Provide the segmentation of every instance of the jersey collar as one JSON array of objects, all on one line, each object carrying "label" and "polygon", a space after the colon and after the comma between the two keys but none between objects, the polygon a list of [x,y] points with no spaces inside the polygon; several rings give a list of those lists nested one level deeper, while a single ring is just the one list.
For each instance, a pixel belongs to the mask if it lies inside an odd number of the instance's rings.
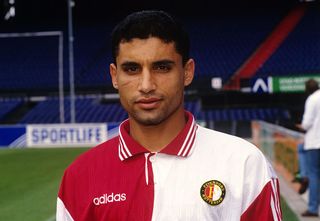
[{"label": "jersey collar", "polygon": [[[179,134],[164,148],[159,152],[162,153],[179,156],[186,157],[190,155],[194,146],[195,136],[196,136],[197,124],[195,123],[194,116],[189,112],[185,110],[185,114],[187,118],[187,122],[185,126]],[[138,154],[143,153],[149,153],[149,151],[133,139],[129,134],[129,119],[122,122],[119,128],[119,157],[122,161]]]}]

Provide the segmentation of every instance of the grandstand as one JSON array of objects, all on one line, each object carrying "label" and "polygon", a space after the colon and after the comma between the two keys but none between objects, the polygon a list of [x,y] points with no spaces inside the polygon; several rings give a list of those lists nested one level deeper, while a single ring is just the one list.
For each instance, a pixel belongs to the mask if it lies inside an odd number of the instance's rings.
[{"label": "grandstand", "polygon": [[289,35],[286,40],[282,43],[275,53],[270,57],[266,63],[261,66],[257,73],[257,76],[264,76],[272,74],[273,75],[292,75],[315,74],[319,74],[320,66],[319,58],[320,50],[320,44],[319,40],[320,36],[320,31],[318,27],[317,22],[320,18],[319,11],[319,7],[308,7],[303,17],[299,23],[293,31]]},{"label": "grandstand", "polygon": [[[275,76],[285,76],[309,74],[318,74],[320,69],[319,63],[319,30],[315,27],[320,18],[318,11],[319,5],[314,3],[307,4],[302,3],[287,5],[281,9],[269,8],[257,11],[247,10],[242,14],[233,10],[203,16],[199,16],[195,19],[185,18],[186,28],[190,31],[192,44],[191,55],[197,61],[195,82],[187,89],[186,100],[197,100],[197,110],[195,114],[200,121],[212,125],[211,121],[237,121],[264,120],[272,122],[297,121],[300,110],[296,110],[298,105],[290,103],[290,101],[301,104],[304,99],[302,93],[280,95],[273,94],[263,95],[266,100],[261,105],[254,97],[258,94],[246,94],[239,92],[218,90],[211,88],[210,81],[213,77],[220,77],[225,85],[234,77],[253,54],[273,35],[277,27],[291,11],[306,7],[306,10],[288,35],[258,69],[252,74],[252,78]],[[22,101],[10,108],[5,105],[1,105],[1,122],[12,123],[59,123],[59,104],[57,96],[58,87],[57,68],[57,38],[51,37],[27,39],[19,38],[1,39],[0,68],[0,86],[3,98],[12,97]],[[102,99],[103,94],[114,93],[108,71],[108,65],[111,61],[110,45],[109,45],[112,20],[105,23],[97,22],[88,24],[81,22],[75,24],[74,58],[75,62],[75,75],[77,122],[121,122],[126,116],[117,101],[113,99],[109,100]],[[68,94],[69,80],[67,65],[67,49],[64,48],[64,76],[63,81],[66,94]],[[70,103],[67,97],[64,102],[66,123],[70,120]],[[33,99],[34,96],[44,96],[44,99]],[[15,116],[15,120],[6,119],[6,116]],[[31,25],[30,29],[35,31],[35,26]],[[288,100],[283,104],[282,99]],[[61,25],[52,25],[56,28]],[[5,30],[9,30],[8,25]],[[241,82],[247,79],[243,78]]]},{"label": "grandstand", "polygon": [[[144,9],[157,8],[166,10],[180,17],[190,34],[191,46],[190,56],[196,60],[196,73],[194,81],[185,91],[186,109],[193,112],[198,121],[205,126],[245,137],[251,137],[251,120],[261,120],[291,128],[300,121],[305,97],[303,93],[303,81],[308,77],[320,78],[320,32],[318,26],[320,20],[319,1],[307,2],[292,0],[281,1],[271,0],[267,1],[233,0],[227,2],[219,1],[197,1],[181,10],[180,3],[165,0],[158,3],[126,1],[126,7],[118,1],[113,4],[84,1],[77,2],[74,11],[74,70],[76,123],[119,123],[127,117],[111,84],[109,73],[109,65],[112,61],[110,47],[110,35],[111,29],[119,18],[135,9]],[[61,109],[65,123],[71,123],[71,101],[68,51],[67,12],[64,1],[46,1],[33,0],[32,3],[26,1],[17,3],[16,16],[6,20],[0,20],[0,33],[27,33],[60,31],[63,35],[63,65],[59,66],[58,59],[59,39],[55,36],[34,37],[0,38],[0,124],[7,125],[52,124],[61,122]],[[299,90],[283,91],[279,82],[282,78],[288,82],[299,82]],[[65,100],[59,100],[59,85],[62,81]],[[213,87],[211,81],[214,77],[222,81],[221,87]],[[63,69],[63,78],[59,80],[59,68]],[[0,16],[4,13],[1,7]]]},{"label": "grandstand", "polygon": [[[112,61],[110,39],[111,30],[115,23],[127,13],[141,9],[162,9],[180,17],[190,34],[191,46],[190,56],[196,60],[196,73],[194,81],[185,91],[185,109],[193,113],[199,123],[204,126],[254,140],[256,133],[252,121],[259,121],[269,129],[261,132],[269,136],[291,129],[295,129],[294,125],[300,122],[305,98],[303,82],[308,78],[314,78],[320,81],[320,6],[319,1],[306,2],[295,0],[278,1],[274,0],[255,1],[251,0],[209,1],[195,1],[185,5],[182,11],[180,2],[164,0],[159,2],[145,1],[114,1],[112,5],[106,1],[76,1],[74,9],[74,49],[75,123],[87,125],[99,125],[99,129],[106,127],[109,139],[116,135],[119,123],[128,117],[121,105],[116,91],[112,86],[109,74],[109,65]],[[28,146],[26,127],[58,125],[61,121],[61,109],[65,125],[72,125],[70,84],[67,18],[66,1],[59,0],[39,1],[16,1],[16,16],[6,20],[0,20],[0,34],[11,33],[60,32],[63,38],[62,64],[59,64],[59,40],[58,36],[0,38],[0,148],[5,147],[15,148]],[[293,148],[283,150],[282,154],[289,155],[290,172],[293,173],[297,162]],[[213,77],[221,81],[221,87],[214,86],[212,82]],[[294,133],[295,141],[288,139],[293,146],[302,135]],[[274,152],[266,154],[271,158],[275,156],[279,158],[279,148]],[[64,95],[62,101],[59,93],[60,87],[62,82]],[[290,90],[284,90],[281,81],[287,82],[286,88],[293,86]],[[286,128],[275,134],[274,126]],[[59,80],[59,67],[63,72],[63,77]],[[0,6],[0,16],[4,13]],[[68,163],[66,158],[64,166]]]},{"label": "grandstand", "polygon": [[[20,38],[1,38],[0,44],[1,51],[0,56],[1,64],[0,69],[2,74],[0,76],[0,87],[2,91],[13,91],[17,90],[21,91],[32,90],[48,90],[58,85],[57,58],[58,38],[54,37],[36,38]],[[24,81],[25,76],[29,76],[29,81]],[[19,61],[19,65],[17,65],[17,61]]]},{"label": "grandstand", "polygon": [[5,99],[5,98],[0,100],[0,107],[1,105],[0,112],[0,120],[3,120],[6,116],[8,114],[16,109],[21,105],[22,105],[23,101],[22,99],[18,98],[9,98]]},{"label": "grandstand", "polygon": [[[126,119],[127,115],[119,103],[120,102],[116,102],[103,104],[99,98],[81,97],[76,98],[77,120],[78,123],[107,122],[120,122]],[[24,124],[31,123],[60,123],[59,114],[59,99],[56,97],[52,97],[37,103],[38,104],[24,116],[19,122]],[[69,99],[65,99],[66,115],[66,121],[70,123],[70,103]]]},{"label": "grandstand", "polygon": [[[273,76],[284,76],[310,74],[318,74],[320,69],[319,62],[319,43],[318,39],[319,31],[315,27],[320,16],[316,12],[319,6],[314,3],[308,4],[290,4],[280,9],[269,8],[257,11],[245,11],[242,15],[232,9],[225,13],[218,13],[211,15],[200,16],[195,19],[186,18],[187,29],[191,32],[191,55],[197,61],[195,82],[187,90],[187,101],[189,93],[192,100],[196,99],[198,104],[197,115],[200,121],[247,121],[258,119],[276,122],[295,120],[290,118],[295,117],[299,111],[295,109],[290,99],[302,103],[304,98],[302,94],[286,95],[267,95],[267,102],[261,105],[248,102],[248,97],[258,95],[238,92],[234,97],[233,92],[212,89],[209,83],[212,77],[222,78],[222,84],[227,84],[237,72],[270,36],[285,17],[290,11],[300,7],[308,7],[292,31],[252,76],[255,78]],[[59,123],[59,103],[57,97],[58,85],[56,56],[57,44],[57,38],[51,37],[46,38],[16,39],[1,39],[0,88],[3,97],[15,97],[25,101],[19,103],[21,109],[21,104],[26,109],[31,108],[21,116],[16,116],[14,112],[22,113],[18,108],[5,109],[1,121],[11,123],[5,119],[6,115],[19,117],[13,123]],[[82,22],[75,24],[74,58],[75,62],[75,82],[77,98],[77,122],[99,122],[122,121],[125,117],[120,106],[114,106],[115,100],[107,101],[101,98],[106,93],[114,93],[108,72],[108,65],[111,61],[111,57],[109,41],[112,21],[103,24],[99,22],[86,24]],[[69,81],[67,66],[67,51],[65,47],[64,52],[64,86],[68,95]],[[65,116],[66,121],[70,120],[68,98],[64,102],[66,107]],[[120,113],[115,115],[102,114],[90,115],[93,109],[100,113],[112,111]],[[43,96],[47,97],[35,102],[32,96]],[[96,98],[82,98],[87,94]],[[285,104],[280,99],[287,99],[289,103]],[[224,114],[220,115],[222,109],[228,109]],[[36,30],[33,24],[30,29]],[[109,116],[116,116],[112,120]],[[249,100],[258,100],[253,98]]]}]

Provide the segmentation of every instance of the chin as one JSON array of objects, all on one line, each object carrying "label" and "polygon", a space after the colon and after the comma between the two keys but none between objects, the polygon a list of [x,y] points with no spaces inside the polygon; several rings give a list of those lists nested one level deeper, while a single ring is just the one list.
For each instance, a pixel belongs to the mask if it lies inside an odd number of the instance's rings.
[{"label": "chin", "polygon": [[153,126],[158,125],[166,119],[167,118],[163,115],[155,114],[142,113],[140,114],[134,114],[133,113],[132,118],[140,124],[147,126]]},{"label": "chin", "polygon": [[142,118],[144,119],[139,118],[141,119],[136,119],[136,121],[137,121],[141,124],[145,126],[152,126],[159,125],[162,121],[163,123],[163,119],[157,118]]}]

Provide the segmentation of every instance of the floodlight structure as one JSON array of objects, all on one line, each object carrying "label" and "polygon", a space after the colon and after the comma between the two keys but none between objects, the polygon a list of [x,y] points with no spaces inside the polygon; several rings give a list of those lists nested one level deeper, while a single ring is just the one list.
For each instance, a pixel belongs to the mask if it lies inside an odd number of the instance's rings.
[{"label": "floodlight structure", "polygon": [[4,20],[9,20],[11,18],[15,17],[15,0],[8,0],[10,1],[6,1],[4,4],[6,8],[7,6],[7,11],[5,13]]},{"label": "floodlight structure", "polygon": [[70,91],[70,119],[71,123],[75,123],[76,121],[75,102],[75,94],[74,75],[74,63],[73,44],[74,39],[73,32],[73,27],[72,12],[72,8],[73,8],[75,4],[73,0],[68,0],[68,32],[69,52],[69,63]]}]

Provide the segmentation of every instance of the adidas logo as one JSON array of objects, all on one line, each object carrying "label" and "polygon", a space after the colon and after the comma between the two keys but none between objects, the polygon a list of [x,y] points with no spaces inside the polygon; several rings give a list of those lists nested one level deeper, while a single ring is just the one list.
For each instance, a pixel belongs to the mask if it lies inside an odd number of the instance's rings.
[{"label": "adidas logo", "polygon": [[116,202],[125,201],[126,199],[126,194],[124,193],[118,193],[116,194],[112,193],[110,194],[103,194],[102,196],[94,198],[93,201],[93,202],[96,206],[109,203]]}]

